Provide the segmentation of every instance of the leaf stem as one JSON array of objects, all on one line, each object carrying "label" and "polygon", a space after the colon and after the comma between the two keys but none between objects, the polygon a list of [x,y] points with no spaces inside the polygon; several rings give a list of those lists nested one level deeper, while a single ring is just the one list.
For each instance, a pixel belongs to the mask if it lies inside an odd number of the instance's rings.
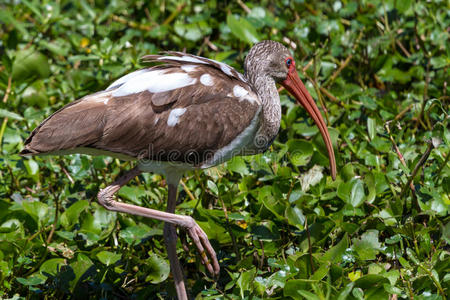
[{"label": "leaf stem", "polygon": [[428,146],[425,152],[422,156],[419,161],[416,165],[408,181],[404,186],[401,192],[400,197],[401,199],[405,194],[406,192],[408,187],[412,182],[417,173],[425,163],[427,160],[433,148],[433,144],[430,140],[428,143]]}]

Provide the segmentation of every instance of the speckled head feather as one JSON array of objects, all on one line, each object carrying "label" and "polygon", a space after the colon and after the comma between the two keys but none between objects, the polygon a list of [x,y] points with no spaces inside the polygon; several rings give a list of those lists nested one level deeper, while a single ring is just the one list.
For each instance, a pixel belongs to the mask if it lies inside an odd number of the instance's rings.
[{"label": "speckled head feather", "polygon": [[244,65],[245,75],[253,82],[256,76],[264,77],[266,75],[271,77],[277,82],[281,82],[286,79],[288,69],[285,64],[285,59],[292,55],[286,47],[281,44],[281,43],[269,40],[265,40],[254,45],[250,50],[245,60]]}]

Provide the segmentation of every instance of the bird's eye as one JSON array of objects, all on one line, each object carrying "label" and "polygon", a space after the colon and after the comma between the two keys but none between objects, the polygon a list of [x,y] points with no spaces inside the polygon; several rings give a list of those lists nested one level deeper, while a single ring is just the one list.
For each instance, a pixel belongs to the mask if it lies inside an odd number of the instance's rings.
[{"label": "bird's eye", "polygon": [[287,58],[286,61],[286,66],[289,68],[291,66],[292,62],[292,58]]}]

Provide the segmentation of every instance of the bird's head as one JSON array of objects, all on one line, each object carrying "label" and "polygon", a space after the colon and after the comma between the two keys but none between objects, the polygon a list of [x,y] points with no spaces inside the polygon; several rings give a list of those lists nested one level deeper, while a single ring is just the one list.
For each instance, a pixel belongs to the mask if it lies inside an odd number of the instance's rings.
[{"label": "bird's head", "polygon": [[251,73],[256,74],[263,74],[269,76],[276,82],[282,85],[308,112],[316,124],[324,140],[329,156],[332,178],[336,179],[336,165],[333,147],[327,127],[317,106],[298,75],[295,65],[295,61],[291,53],[286,47],[279,43],[274,41],[263,41],[254,45],[246,58],[244,66],[246,73],[248,73],[249,68],[254,68]]}]

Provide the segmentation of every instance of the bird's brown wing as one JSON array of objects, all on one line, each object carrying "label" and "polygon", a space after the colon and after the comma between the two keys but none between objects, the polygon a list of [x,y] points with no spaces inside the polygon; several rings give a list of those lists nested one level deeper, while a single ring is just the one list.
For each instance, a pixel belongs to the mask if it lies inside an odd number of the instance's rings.
[{"label": "bird's brown wing", "polygon": [[25,147],[21,154],[44,154],[93,153],[88,149],[104,151],[133,158],[147,158],[165,161],[173,160],[198,164],[205,160],[207,155],[229,144],[242,132],[247,128],[260,110],[259,99],[248,84],[224,73],[211,65],[195,65],[189,63],[177,62],[134,72],[116,81],[106,90],[83,98],[67,105],[43,121],[32,133],[25,143]]}]

